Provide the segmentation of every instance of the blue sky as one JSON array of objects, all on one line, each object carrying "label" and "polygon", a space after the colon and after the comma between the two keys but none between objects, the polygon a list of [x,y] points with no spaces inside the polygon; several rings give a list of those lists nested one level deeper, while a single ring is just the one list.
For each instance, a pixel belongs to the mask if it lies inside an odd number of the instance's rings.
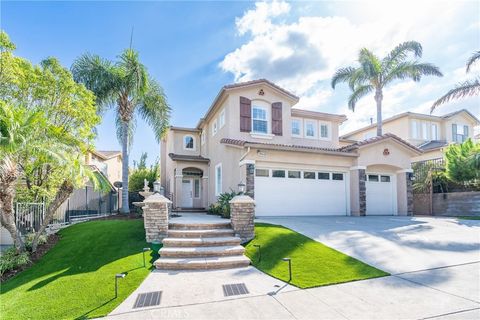
[{"label": "blue sky", "polygon": [[[352,64],[359,49],[366,46],[383,55],[401,41],[414,40],[421,42],[424,48],[423,60],[437,64],[445,74],[445,78],[425,78],[420,83],[406,82],[395,83],[385,92],[384,113],[386,117],[405,111],[427,112],[432,102],[456,83],[466,79],[464,68],[465,61],[472,52],[480,48],[479,2],[384,1],[380,2],[247,2],[243,1],[207,2],[12,2],[1,1],[1,26],[17,45],[16,54],[29,59],[35,63],[48,56],[58,57],[64,66],[69,67],[75,58],[87,51],[112,59],[129,45],[131,29],[133,25],[133,45],[150,72],[163,86],[173,110],[171,124],[179,126],[194,126],[207,109],[223,84],[266,77],[301,96],[298,107],[320,111],[346,114],[350,120],[341,128],[343,132],[365,125],[375,114],[372,97],[364,97],[354,113],[347,110],[346,102],[348,91],[345,87],[334,91],[329,87],[330,76],[336,68]],[[159,148],[151,130],[139,120],[130,159],[138,159],[142,151],[149,152],[149,163],[159,155]],[[105,150],[119,150],[112,113],[107,111],[98,129],[97,148]],[[434,114],[443,114],[459,108],[466,108],[476,115],[480,115],[480,101],[476,98],[443,106]],[[413,13],[409,11],[413,5],[418,9]],[[471,71],[478,75],[480,67]]]}]

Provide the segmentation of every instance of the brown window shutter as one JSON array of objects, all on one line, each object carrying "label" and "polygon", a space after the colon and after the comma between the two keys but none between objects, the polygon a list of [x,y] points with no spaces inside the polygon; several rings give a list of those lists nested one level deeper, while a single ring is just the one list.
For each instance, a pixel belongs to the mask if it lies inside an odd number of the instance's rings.
[{"label": "brown window shutter", "polygon": [[280,102],[276,102],[272,104],[272,134],[281,136],[283,134],[282,125],[282,103]]},{"label": "brown window shutter", "polygon": [[240,97],[240,131],[243,132],[250,132],[251,130],[251,100],[248,100],[250,99],[244,97]]}]

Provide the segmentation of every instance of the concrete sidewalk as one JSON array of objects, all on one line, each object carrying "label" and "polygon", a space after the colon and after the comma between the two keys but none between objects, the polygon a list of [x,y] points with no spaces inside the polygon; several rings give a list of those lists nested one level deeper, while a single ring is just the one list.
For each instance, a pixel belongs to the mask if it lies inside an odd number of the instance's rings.
[{"label": "concrete sidewalk", "polygon": [[[289,286],[264,274],[252,267],[241,269],[173,273],[153,271],[137,290],[106,318],[111,319],[426,319],[480,319],[479,277],[480,263],[473,263],[430,270],[400,274],[392,276],[304,290]],[[138,293],[162,290],[162,298],[159,306],[145,308],[133,309],[133,305]],[[223,297],[222,284],[245,283],[250,294],[231,297]]]}]

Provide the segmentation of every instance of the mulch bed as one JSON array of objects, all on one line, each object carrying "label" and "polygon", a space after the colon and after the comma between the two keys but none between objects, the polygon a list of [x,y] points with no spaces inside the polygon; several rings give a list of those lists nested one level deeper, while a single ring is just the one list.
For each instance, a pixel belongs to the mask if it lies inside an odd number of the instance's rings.
[{"label": "mulch bed", "polygon": [[57,234],[52,234],[47,237],[47,242],[38,246],[36,252],[29,254],[30,262],[27,264],[6,272],[0,277],[0,282],[4,282],[9,279],[13,277],[17,274],[31,267],[45,255],[49,250],[55,246],[60,239],[60,236]]}]

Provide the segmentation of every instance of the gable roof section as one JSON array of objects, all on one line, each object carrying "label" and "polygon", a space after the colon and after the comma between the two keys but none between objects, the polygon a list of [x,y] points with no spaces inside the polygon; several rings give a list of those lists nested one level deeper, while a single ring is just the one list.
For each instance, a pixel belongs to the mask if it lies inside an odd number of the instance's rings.
[{"label": "gable roof section", "polygon": [[206,119],[207,120],[210,115],[213,111],[217,105],[219,101],[221,101],[227,91],[241,88],[245,88],[255,86],[262,84],[266,85],[276,91],[286,96],[296,103],[299,101],[299,97],[298,97],[292,93],[268,80],[264,79],[255,80],[226,85],[222,87],[209,108],[203,117],[202,117],[197,125],[198,130]]},{"label": "gable roof section", "polygon": [[361,147],[377,143],[386,140],[390,140],[394,141],[415,152],[416,153],[421,154],[422,150],[395,135],[390,133],[386,133],[381,136],[377,136],[372,138],[361,141],[359,141],[347,146],[341,147],[340,150],[345,151],[351,151],[356,150]]},{"label": "gable roof section", "polygon": [[115,157],[118,156],[122,157],[122,155],[121,151],[107,151],[95,150],[91,150],[91,154],[92,153],[101,158],[105,160],[107,160]]},{"label": "gable roof section", "polygon": [[325,148],[308,146],[288,144],[280,144],[257,142],[226,138],[222,138],[220,142],[224,144],[242,147],[252,147],[266,149],[275,150],[292,151],[296,151],[314,153],[319,153],[337,155],[355,157],[359,155],[349,150],[342,150],[338,148]]},{"label": "gable roof section", "polygon": [[[477,124],[480,124],[480,120],[478,119],[466,109],[462,109],[442,116],[438,116],[426,114],[411,112],[406,112],[398,114],[383,120],[382,123],[384,124],[395,120],[401,118],[405,117],[410,116],[421,118],[428,120],[434,120],[439,121],[450,118],[460,113],[464,112],[474,120]],[[367,126],[357,129],[346,134],[340,136],[340,139],[347,139],[351,136],[357,133],[376,127],[376,122],[375,122]]]},{"label": "gable roof section", "polygon": [[169,156],[172,160],[177,161],[187,161],[198,162],[209,163],[210,161],[210,159],[202,157],[203,156],[189,155],[185,155],[179,154],[169,153]]},{"label": "gable roof section", "polygon": [[423,151],[429,151],[439,149],[443,147],[448,145],[449,144],[445,141],[439,140],[430,140],[432,141],[428,141],[417,146],[417,147]]},{"label": "gable roof section", "polygon": [[291,108],[291,113],[292,117],[301,117],[318,119],[325,120],[329,120],[337,122],[341,124],[342,123],[347,120],[347,119],[346,115],[342,115],[313,111],[294,108]]}]

